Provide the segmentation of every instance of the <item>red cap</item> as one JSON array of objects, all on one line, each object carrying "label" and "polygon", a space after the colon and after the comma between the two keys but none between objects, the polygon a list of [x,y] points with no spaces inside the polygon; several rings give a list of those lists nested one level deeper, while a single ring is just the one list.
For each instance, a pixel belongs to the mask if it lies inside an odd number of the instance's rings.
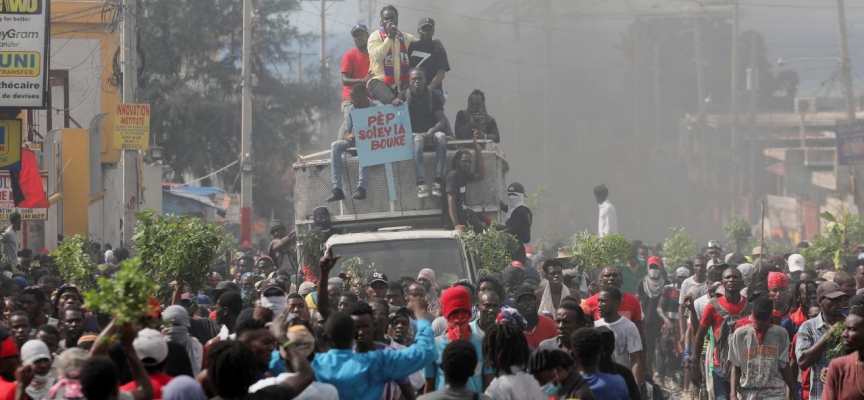
[{"label": "red cap", "polygon": [[510,265],[516,268],[518,268],[524,270],[524,265],[520,262],[515,260],[513,261],[512,261]]},{"label": "red cap", "polygon": [[19,350],[14,340],[9,336],[3,340],[0,344],[0,359],[4,358],[15,357],[19,356],[20,354]]},{"label": "red cap", "polygon": [[647,262],[647,266],[656,265],[659,267],[662,267],[662,260],[657,256],[652,256],[648,258]]},{"label": "red cap", "polygon": [[155,318],[159,318],[161,314],[161,305],[154,295],[149,295],[150,303],[148,309],[148,316]]},{"label": "red cap", "polygon": [[471,312],[471,297],[467,290],[460,287],[453,287],[444,291],[441,297],[440,302],[442,309],[444,318],[449,317],[453,312],[461,310]]}]

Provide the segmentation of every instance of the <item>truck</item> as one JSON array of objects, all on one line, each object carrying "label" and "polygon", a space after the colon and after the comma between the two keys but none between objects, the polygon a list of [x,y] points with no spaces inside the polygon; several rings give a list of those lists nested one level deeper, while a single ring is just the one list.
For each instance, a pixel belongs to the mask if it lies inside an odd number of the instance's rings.
[{"label": "truck", "polygon": [[[325,244],[342,257],[335,269],[342,272],[346,261],[356,256],[392,280],[405,276],[415,279],[422,268],[430,268],[436,272],[437,283],[443,287],[463,278],[473,282],[478,278],[477,266],[470,253],[457,237],[458,232],[444,229],[442,214],[442,202],[447,198],[434,196],[417,198],[413,159],[392,164],[397,196],[396,201],[390,201],[384,165],[367,167],[366,200],[355,200],[350,197],[358,179],[358,157],[347,155],[342,172],[346,200],[326,203],[332,189],[331,180],[330,151],[325,151],[300,157],[293,165],[294,178],[295,226],[298,231],[314,228],[313,211],[318,206],[326,206],[331,214],[331,224],[344,232],[330,237]],[[483,180],[469,183],[466,187],[466,204],[478,215],[494,221],[502,221],[501,201],[506,199],[506,174],[510,167],[503,154],[493,145],[482,151],[486,174]],[[448,170],[458,147],[474,146],[472,141],[450,141],[447,157]],[[435,176],[435,153],[425,153],[424,165],[427,178]]]}]

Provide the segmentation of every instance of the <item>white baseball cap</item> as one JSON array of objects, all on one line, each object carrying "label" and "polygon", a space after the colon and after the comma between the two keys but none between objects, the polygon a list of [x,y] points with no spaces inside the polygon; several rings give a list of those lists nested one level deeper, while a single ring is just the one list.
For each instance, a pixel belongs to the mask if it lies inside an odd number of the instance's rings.
[{"label": "white baseball cap", "polygon": [[139,359],[146,365],[156,365],[161,363],[168,357],[168,347],[167,343],[160,332],[154,329],[147,328],[139,331],[137,337],[133,342],[133,346]]},{"label": "white baseball cap", "polygon": [[803,256],[799,254],[793,254],[789,256],[787,262],[789,267],[789,271],[791,272],[804,271],[806,262]]},{"label": "white baseball cap", "polygon": [[21,347],[20,354],[23,366],[29,366],[40,360],[45,359],[51,360],[52,359],[50,351],[45,343],[40,340],[33,339],[28,341]]}]

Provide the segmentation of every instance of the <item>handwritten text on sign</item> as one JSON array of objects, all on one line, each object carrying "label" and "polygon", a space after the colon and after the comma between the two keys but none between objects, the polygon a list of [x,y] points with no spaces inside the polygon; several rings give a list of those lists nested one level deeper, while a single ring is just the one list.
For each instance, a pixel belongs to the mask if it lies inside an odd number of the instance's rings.
[{"label": "handwritten text on sign", "polygon": [[403,104],[399,106],[388,105],[351,110],[351,113],[359,162],[361,167],[384,164],[413,159],[413,139],[407,105]]},{"label": "handwritten text on sign", "polygon": [[117,104],[114,116],[114,148],[128,150],[145,150],[149,148],[150,110],[150,104],[141,104],[121,103]]}]

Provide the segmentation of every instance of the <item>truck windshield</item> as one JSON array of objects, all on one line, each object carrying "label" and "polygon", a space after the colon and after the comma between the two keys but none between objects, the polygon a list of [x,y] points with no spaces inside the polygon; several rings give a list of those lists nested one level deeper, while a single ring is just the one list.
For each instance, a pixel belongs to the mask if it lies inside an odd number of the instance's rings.
[{"label": "truck windshield", "polygon": [[441,287],[445,287],[460,279],[467,278],[467,268],[461,247],[457,239],[407,239],[395,241],[355,243],[333,245],[333,254],[343,255],[334,269],[343,271],[345,261],[354,257],[361,257],[365,267],[374,263],[374,269],[387,275],[389,280],[394,281],[403,276],[407,276],[416,279],[420,270],[424,268],[430,268],[435,271],[437,284]]}]

